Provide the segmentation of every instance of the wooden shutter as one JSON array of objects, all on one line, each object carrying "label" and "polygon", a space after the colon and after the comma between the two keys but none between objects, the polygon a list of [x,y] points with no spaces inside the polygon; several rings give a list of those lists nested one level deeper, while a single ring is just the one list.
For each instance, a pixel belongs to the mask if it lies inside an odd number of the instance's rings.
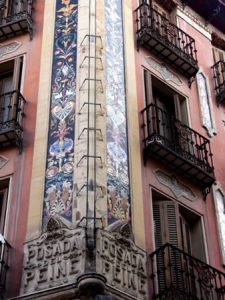
[{"label": "wooden shutter", "polygon": [[[168,242],[174,246],[179,247],[181,241],[179,227],[179,209],[178,204],[172,201],[155,201],[153,204],[153,211],[155,235],[155,243],[156,249]],[[183,289],[182,270],[182,265],[181,258],[179,252],[175,251],[168,252],[166,251],[160,251],[157,256],[156,264],[157,268],[157,276],[159,292],[163,292],[167,288],[172,286],[178,289]]]},{"label": "wooden shutter", "polygon": [[155,236],[155,243],[156,249],[158,248],[167,242],[172,244],[177,247],[180,246],[180,241],[178,223],[178,219],[179,215],[178,210],[178,205],[172,201],[154,201],[153,206],[153,215],[155,230],[154,234]]},{"label": "wooden shutter", "polygon": [[[172,201],[154,201],[153,206],[154,230],[156,250],[161,246],[167,242],[179,248],[180,235],[179,237],[179,229],[178,225],[179,219],[178,205]],[[159,292],[163,291],[172,285],[177,288],[181,288],[182,286],[181,264],[179,254],[176,252],[170,252],[164,251],[160,251],[157,256],[156,262],[158,277],[157,276]]]},{"label": "wooden shutter", "polygon": [[16,109],[18,101],[18,94],[20,90],[21,85],[22,73],[23,61],[23,57],[17,57],[14,62],[13,79],[13,91],[17,91],[17,92],[13,94],[12,103],[12,107],[13,107],[11,116],[9,116],[13,119],[16,118]]},{"label": "wooden shutter", "polygon": [[145,98],[146,106],[152,103],[153,103],[153,99],[152,82],[151,75],[149,71],[145,70],[144,71],[144,82],[145,94]]},{"label": "wooden shutter", "polygon": [[13,79],[13,90],[18,90],[20,89],[21,81],[22,69],[23,61],[23,57],[19,57],[15,59],[14,62]]}]

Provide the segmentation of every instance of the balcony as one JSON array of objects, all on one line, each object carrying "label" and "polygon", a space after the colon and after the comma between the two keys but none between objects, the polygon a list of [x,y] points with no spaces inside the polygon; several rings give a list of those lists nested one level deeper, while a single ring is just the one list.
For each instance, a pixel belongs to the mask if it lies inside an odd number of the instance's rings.
[{"label": "balcony", "polygon": [[9,267],[9,256],[11,247],[1,234],[0,237],[0,275],[0,298],[3,299],[2,297],[3,297],[5,291],[6,279],[7,271]]},{"label": "balcony", "polygon": [[32,17],[31,19],[32,11],[32,6],[33,0],[2,0],[0,5],[0,40],[2,40],[19,35],[23,33],[29,33],[31,38],[32,36]]},{"label": "balcony", "polygon": [[217,105],[219,105],[224,102],[225,102],[225,62],[221,61],[219,61],[212,67],[213,69],[215,85],[216,97]]},{"label": "balcony", "polygon": [[165,244],[149,256],[151,265],[151,281],[153,293],[153,299],[158,299],[162,300],[171,299],[198,300],[208,299],[213,300],[220,300],[225,299],[225,274],[205,263],[190,255],[170,244]]},{"label": "balcony", "polygon": [[0,95],[0,148],[9,146],[14,145],[18,146],[20,151],[22,150],[22,135],[23,131],[22,126],[22,121],[24,114],[23,112],[24,110],[25,99],[18,90],[10,92]]},{"label": "balcony", "polygon": [[136,27],[137,46],[138,48],[142,46],[149,50],[157,55],[166,62],[167,62],[177,69],[185,76],[189,79],[197,73],[198,69],[196,50],[195,44],[195,40],[183,31],[173,24],[167,19],[155,10],[147,3],[143,3],[135,10],[136,18]]},{"label": "balcony", "polygon": [[214,170],[209,140],[204,137],[155,105],[156,104],[149,104],[142,112],[143,122],[142,127],[144,131],[144,162],[146,163],[149,158],[153,157],[163,162],[178,173],[183,175],[193,182],[205,192],[208,191],[215,180],[214,175]]}]

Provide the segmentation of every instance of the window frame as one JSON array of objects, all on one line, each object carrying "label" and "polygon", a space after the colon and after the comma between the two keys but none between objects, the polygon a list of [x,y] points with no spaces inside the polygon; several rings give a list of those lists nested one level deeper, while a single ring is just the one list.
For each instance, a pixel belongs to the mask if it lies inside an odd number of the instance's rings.
[{"label": "window frame", "polygon": [[[153,80],[158,82],[165,89],[167,89],[171,91],[173,95],[173,99],[175,111],[175,117],[179,120],[184,124],[191,128],[191,121],[190,114],[188,97],[181,93],[175,88],[173,86],[169,85],[146,68],[143,68],[143,76],[144,88],[143,86],[144,94],[144,107],[148,106],[150,104],[155,103],[154,99],[153,84]],[[182,113],[183,109],[184,110],[186,111]],[[180,115],[184,115],[185,113],[185,117]],[[183,98],[183,100],[180,99]]]},{"label": "window frame", "polygon": [[[9,212],[10,202],[11,184],[11,176],[8,176],[0,178],[0,194],[2,191],[4,195],[3,198],[4,203],[3,204],[3,209],[0,213],[0,234],[7,240],[6,236],[7,232],[8,224]],[[3,220],[2,218],[1,214],[4,214]]]},{"label": "window frame", "polygon": [[[152,221],[152,238],[154,249],[155,250],[157,250],[156,246],[155,235],[155,224],[154,220],[153,209],[154,201],[157,202],[157,201],[162,202],[164,202],[162,201],[174,203],[175,210],[177,214],[176,216],[177,224],[177,234],[178,246],[176,245],[178,248],[182,250],[182,239],[180,225],[180,216],[181,216],[186,219],[182,210],[186,210],[190,214],[191,214],[196,218],[198,218],[197,222],[200,227],[202,244],[200,251],[198,248],[198,252],[203,252],[204,256],[203,260],[196,254],[196,250],[194,249],[193,244],[195,243],[194,240],[191,247],[192,251],[191,255],[205,262],[206,263],[208,263],[208,253],[205,233],[204,216],[198,212],[197,212],[183,203],[171,197],[159,190],[154,188],[155,187],[151,187],[150,190],[152,203],[151,204],[151,209],[152,213],[151,217]],[[161,200],[154,200],[155,196],[154,197],[154,193],[157,194],[157,197],[160,196]],[[193,232],[190,238],[193,240]],[[188,252],[184,250],[187,254]]]},{"label": "window frame", "polygon": [[225,268],[225,237],[222,233],[221,223],[220,218],[220,214],[218,202],[216,194],[218,192],[222,195],[224,204],[224,218],[225,216],[225,192],[219,182],[215,182],[215,183],[213,186],[213,197],[215,209],[216,215],[217,230],[218,234],[220,249],[221,256],[222,262],[222,264]]}]

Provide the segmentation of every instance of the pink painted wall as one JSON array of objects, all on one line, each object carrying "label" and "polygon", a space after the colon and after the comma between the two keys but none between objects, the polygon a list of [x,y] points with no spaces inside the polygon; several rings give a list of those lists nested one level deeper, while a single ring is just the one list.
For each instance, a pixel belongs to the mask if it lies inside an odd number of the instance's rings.
[{"label": "pink painted wall", "polygon": [[25,240],[29,199],[30,186],[34,143],[36,112],[39,83],[40,62],[42,35],[42,29],[44,5],[45,1],[34,1],[33,20],[33,38],[31,41],[28,34],[24,34],[20,36],[6,40],[1,44],[7,44],[15,40],[23,44],[14,52],[0,58],[0,63],[17,56],[24,55],[23,74],[23,79],[21,92],[27,101],[25,108],[25,116],[23,120],[24,137],[23,138],[23,151],[21,155],[16,147],[10,147],[1,149],[0,154],[8,158],[9,162],[0,170],[0,177],[11,176],[10,195],[8,205],[8,225],[6,229],[5,237],[8,242],[12,246],[10,260],[10,267],[7,274],[7,298],[19,295],[22,272],[23,254],[23,244]]}]

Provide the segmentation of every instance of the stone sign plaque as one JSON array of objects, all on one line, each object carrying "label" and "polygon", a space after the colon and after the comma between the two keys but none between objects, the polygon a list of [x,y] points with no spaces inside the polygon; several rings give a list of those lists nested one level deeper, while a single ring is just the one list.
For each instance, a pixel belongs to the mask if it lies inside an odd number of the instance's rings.
[{"label": "stone sign plaque", "polygon": [[146,263],[146,254],[143,250],[136,246],[132,239],[126,237],[120,233],[116,232],[109,232],[99,230],[97,238],[97,262],[96,264],[98,269],[97,272],[105,276],[107,280],[107,285],[111,286],[125,293],[137,298],[138,300],[142,300],[147,299],[147,286]]},{"label": "stone sign plaque", "polygon": [[83,229],[75,229],[71,230],[55,219],[50,219],[47,226],[47,229],[39,238],[26,243],[24,250],[25,253],[24,258],[24,268],[23,273],[22,294],[30,293],[64,284],[74,283],[76,282],[76,278],[84,272],[85,250],[85,234]]}]

